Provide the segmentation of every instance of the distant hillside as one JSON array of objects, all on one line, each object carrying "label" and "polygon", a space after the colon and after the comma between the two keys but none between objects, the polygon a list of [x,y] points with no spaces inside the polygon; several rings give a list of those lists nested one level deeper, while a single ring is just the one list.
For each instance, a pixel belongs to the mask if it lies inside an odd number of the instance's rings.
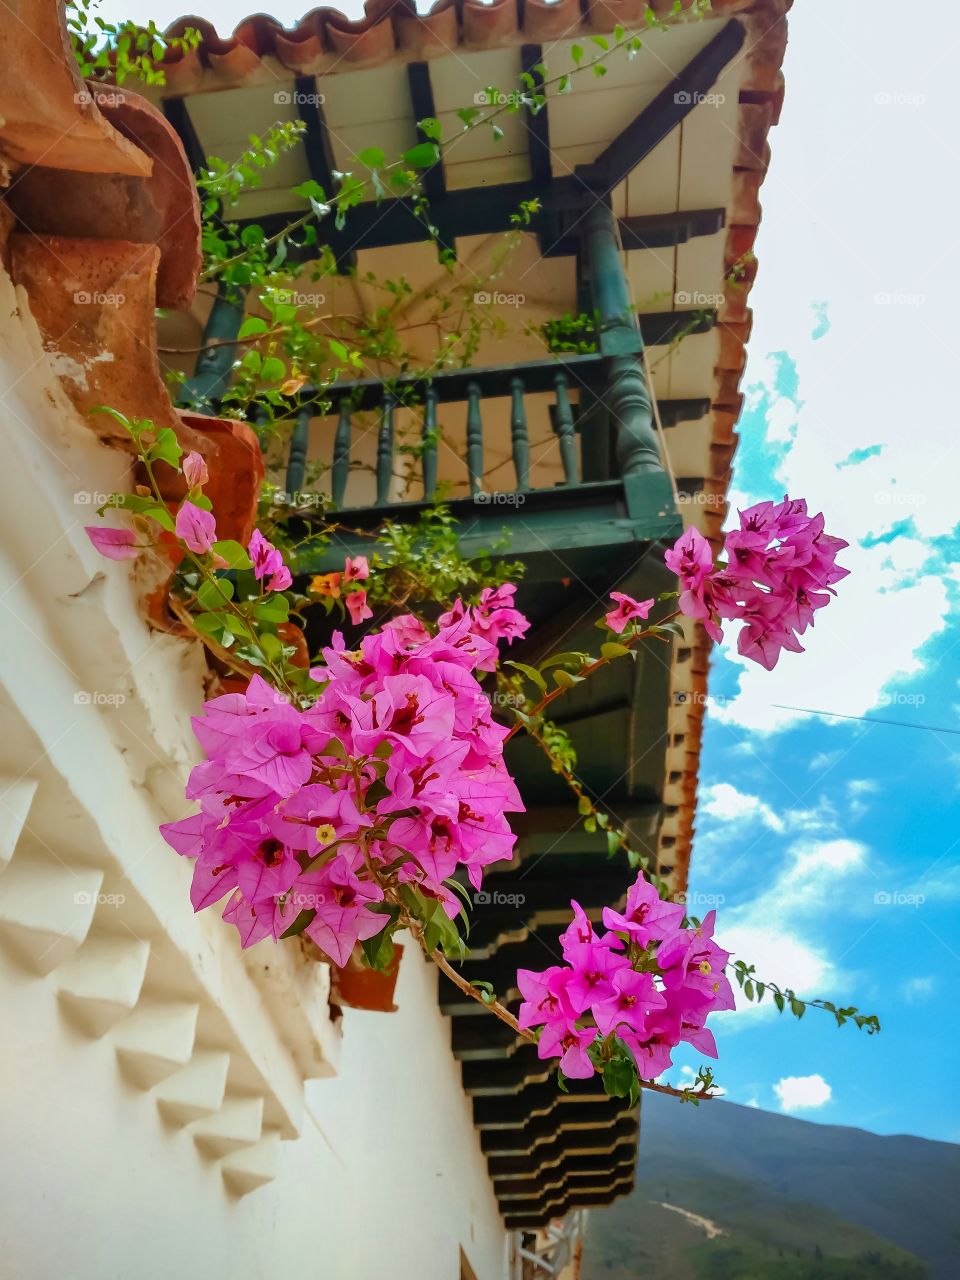
[{"label": "distant hillside", "polygon": [[648,1095],[644,1100],[637,1188],[629,1198],[591,1215],[582,1280],[828,1280],[960,1280],[960,1146],[909,1137],[881,1137],[856,1129],[816,1124],[719,1101],[695,1108]]}]

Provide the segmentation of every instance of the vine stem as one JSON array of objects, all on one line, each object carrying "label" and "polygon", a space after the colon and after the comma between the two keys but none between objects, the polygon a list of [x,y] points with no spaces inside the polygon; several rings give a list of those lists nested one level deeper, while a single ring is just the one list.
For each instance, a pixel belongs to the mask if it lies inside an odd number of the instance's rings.
[{"label": "vine stem", "polygon": [[[545,97],[548,89],[604,63],[621,50],[627,49],[641,37],[635,32],[625,32],[621,40],[615,41],[597,55],[573,66],[570,71],[544,78],[537,92]],[[504,94],[505,101],[491,110],[481,113],[462,128],[454,137],[446,140],[435,140],[438,158],[442,158],[445,151],[469,133],[485,125],[491,125],[506,112],[514,113],[517,109],[511,101],[511,95]],[[320,220],[312,207],[309,211],[255,247],[261,251],[268,249],[288,235],[303,228],[312,220]],[[247,257],[250,250],[245,249],[239,253],[210,265],[201,273],[200,281],[205,283],[227,268]],[[395,170],[412,169],[402,158],[382,166],[381,172],[388,175]],[[411,195],[414,201],[420,200],[428,211],[430,205],[423,196],[419,178],[412,185]],[[339,204],[339,192],[332,192],[327,202],[330,211]],[[427,220],[414,208],[413,213],[430,228]],[[520,90],[521,99],[527,96],[528,91]]]},{"label": "vine stem", "polygon": [[[565,686],[559,684],[556,689],[544,694],[528,713],[523,713],[531,718],[538,715],[565,691]],[[607,658],[602,656],[582,667],[575,673],[580,679],[584,679],[615,659]],[[648,629],[636,633],[627,639],[620,638],[617,642],[627,648],[632,648],[638,641],[656,634],[654,630]],[[504,743],[508,741],[522,728],[526,727],[521,720],[517,720],[507,733]],[[659,628],[679,616],[679,609],[657,624]]]}]

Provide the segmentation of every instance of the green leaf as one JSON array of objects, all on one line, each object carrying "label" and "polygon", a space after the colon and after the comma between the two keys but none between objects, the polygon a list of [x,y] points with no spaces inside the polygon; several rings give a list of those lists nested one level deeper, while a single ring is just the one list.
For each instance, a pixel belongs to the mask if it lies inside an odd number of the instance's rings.
[{"label": "green leaf", "polygon": [[553,673],[553,677],[557,685],[562,688],[568,689],[583,681],[584,677],[572,674],[564,669],[558,669]]},{"label": "green leaf", "polygon": [[356,158],[359,163],[370,169],[378,169],[383,167],[385,163],[385,155],[382,149],[375,147],[370,147],[363,150],[357,154]]},{"label": "green leaf", "polygon": [[601,647],[601,656],[607,660],[612,660],[621,656],[631,655],[634,651],[629,647],[617,642],[606,642]]},{"label": "green leaf", "polygon": [[231,569],[245,570],[252,567],[252,562],[245,548],[238,541],[227,539],[214,542],[212,549],[213,553],[222,558]]},{"label": "green leaf", "polygon": [[568,651],[554,655],[540,663],[540,670],[544,671],[553,666],[558,665],[567,665],[572,666],[578,669],[583,666],[588,656],[578,652]]},{"label": "green leaf", "polygon": [[254,615],[259,623],[278,624],[287,621],[289,614],[289,602],[286,596],[281,593],[273,593],[254,607]]},{"label": "green leaf", "polygon": [[222,609],[225,602],[233,598],[234,590],[233,583],[226,579],[205,580],[200,586],[197,595],[200,605],[209,612],[215,612]]},{"label": "green leaf", "polygon": [[418,127],[426,138],[438,142],[441,140],[442,132],[442,127],[439,121],[432,117],[428,117],[417,122]]},{"label": "green leaf", "polygon": [[386,972],[394,962],[396,949],[393,939],[392,919],[381,932],[373,937],[363,940],[361,944],[365,960],[370,968],[378,972]]},{"label": "green leaf", "polygon": [[540,672],[535,668],[526,664],[513,661],[506,661],[503,665],[514,667],[534,683],[543,693],[547,693],[547,684]]},{"label": "green leaf", "polygon": [[439,149],[434,142],[422,142],[404,153],[402,159],[409,166],[416,169],[426,169],[432,167],[439,159]]},{"label": "green leaf", "polygon": [[147,458],[151,461],[159,460],[178,468],[183,451],[172,428],[161,428],[157,433],[155,441],[148,451]]},{"label": "green leaf", "polygon": [[237,335],[238,341],[251,336],[264,333],[268,331],[269,327],[267,323],[263,318],[256,316],[248,316],[243,321]]},{"label": "green leaf", "polygon": [[283,658],[283,647],[281,642],[276,636],[269,633],[264,633],[259,636],[259,643],[260,647],[269,662],[276,662]]},{"label": "green leaf", "polygon": [[316,913],[315,909],[311,908],[305,908],[299,912],[293,922],[280,936],[281,940],[291,938],[300,934],[305,930],[315,917]]},{"label": "green leaf", "polygon": [[581,63],[584,51],[580,45],[575,44],[571,46],[570,53],[573,61],[577,66]]},{"label": "green leaf", "polygon": [[260,370],[260,379],[267,382],[278,382],[286,375],[286,365],[284,361],[272,355],[264,360]]}]

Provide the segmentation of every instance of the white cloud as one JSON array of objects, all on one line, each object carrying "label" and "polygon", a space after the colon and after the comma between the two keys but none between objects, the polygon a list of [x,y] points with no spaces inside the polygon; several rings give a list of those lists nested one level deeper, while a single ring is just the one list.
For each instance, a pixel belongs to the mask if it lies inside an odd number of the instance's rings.
[{"label": "white cloud", "polygon": [[723,822],[747,822],[759,820],[775,831],[783,831],[784,823],[774,812],[771,807],[756,796],[740,792],[730,783],[719,783],[702,789],[699,802],[700,811]]},{"label": "white cloud", "polygon": [[745,1105],[750,1108],[759,1109],[760,1104],[757,1097],[753,1097],[747,1101]]},{"label": "white cloud", "polygon": [[881,790],[879,784],[876,780],[868,779],[850,779],[847,783],[848,803],[848,811],[852,817],[857,818],[868,812],[870,806],[867,802],[867,798],[876,794]]},{"label": "white cloud", "polygon": [[[820,941],[825,908],[844,885],[867,869],[869,849],[860,842],[843,839],[798,841],[791,847],[786,865],[768,883],[764,891],[748,903],[726,910],[719,941],[738,958],[756,966],[757,977],[797,991],[800,995],[822,995],[842,984],[844,979],[827,944]],[[752,1013],[752,1017],[775,1016],[775,1007],[768,997],[760,1006],[752,1003],[734,986],[738,1004],[737,1013],[721,1014],[725,1033],[745,1025],[744,1014]]]},{"label": "white cloud", "polygon": [[919,976],[905,981],[902,986],[902,993],[905,1000],[911,1003],[928,998],[933,994],[936,986],[936,980],[931,976]]},{"label": "white cloud", "polygon": [[831,1100],[832,1088],[819,1073],[808,1076],[800,1077],[784,1077],[773,1086],[775,1092],[780,1102],[781,1109],[785,1112],[792,1112],[803,1109],[815,1109],[823,1106]]},{"label": "white cloud", "polygon": [[[897,252],[918,189],[932,207],[949,207],[956,190],[956,173],[933,160],[941,144],[935,134],[948,91],[930,79],[928,44],[918,36],[874,51],[870,59],[855,57],[860,35],[854,7],[836,6],[828,51],[814,13],[797,13],[791,24],[786,70],[791,100],[805,104],[804,118],[784,119],[775,140],[777,162],[764,184],[764,221],[757,243],[762,265],[751,299],[755,317],[747,370],[747,406],[765,406],[764,440],[776,446],[776,483],[748,496],[753,501],[790,491],[826,514],[828,530],[854,543],[839,559],[852,571],[805,639],[806,655],[784,654],[774,673],[745,668],[738,696],[714,712],[715,718],[758,730],[780,730],[802,718],[773,704],[868,715],[886,685],[923,672],[922,648],[950,613],[946,567],[917,579],[937,540],[957,527],[954,476],[940,461],[955,452],[954,416],[942,408],[952,402],[953,357],[949,344],[956,291],[935,236]],[[857,214],[864,192],[886,168],[891,153],[905,156],[905,166],[867,226]],[[918,106],[884,105],[891,85],[923,83],[927,97]],[[817,341],[811,338],[810,305],[828,301],[831,330]],[[833,77],[844,81],[843,111],[819,87]],[[797,363],[796,392],[782,375],[782,351]],[[837,470],[852,453],[876,446],[881,452]],[[858,544],[867,534],[894,539],[871,547]],[[740,486],[757,470],[740,465]],[[742,433],[746,443],[757,424],[747,420]],[[796,254],[797,244],[815,245],[815,252]],[[881,0],[881,9],[893,16],[893,0]]]}]

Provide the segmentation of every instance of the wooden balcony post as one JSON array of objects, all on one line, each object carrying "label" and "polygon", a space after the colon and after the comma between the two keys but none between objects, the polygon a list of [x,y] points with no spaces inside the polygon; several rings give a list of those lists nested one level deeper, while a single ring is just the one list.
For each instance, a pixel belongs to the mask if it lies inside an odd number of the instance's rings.
[{"label": "wooden balcony post", "polygon": [[299,409],[291,437],[285,481],[286,490],[289,496],[288,501],[296,503],[295,495],[301,495],[304,485],[309,439],[309,430],[311,415],[311,410],[307,407]]},{"label": "wooden balcony post", "polygon": [[234,286],[221,283],[203,331],[204,348],[197,357],[193,376],[182,384],[176,403],[204,413],[217,413],[219,402],[229,385],[236,349],[231,339],[235,339],[244,318],[244,291]]},{"label": "wooden balcony post", "polygon": [[631,300],[611,209],[599,199],[588,214],[585,227],[586,253],[594,309],[598,317],[598,339],[600,351],[607,359],[603,401],[615,429],[617,458],[630,518],[639,523],[645,536],[666,536],[679,526],[671,485],[662,465],[653,421],[652,404],[642,365],[643,342]]}]

